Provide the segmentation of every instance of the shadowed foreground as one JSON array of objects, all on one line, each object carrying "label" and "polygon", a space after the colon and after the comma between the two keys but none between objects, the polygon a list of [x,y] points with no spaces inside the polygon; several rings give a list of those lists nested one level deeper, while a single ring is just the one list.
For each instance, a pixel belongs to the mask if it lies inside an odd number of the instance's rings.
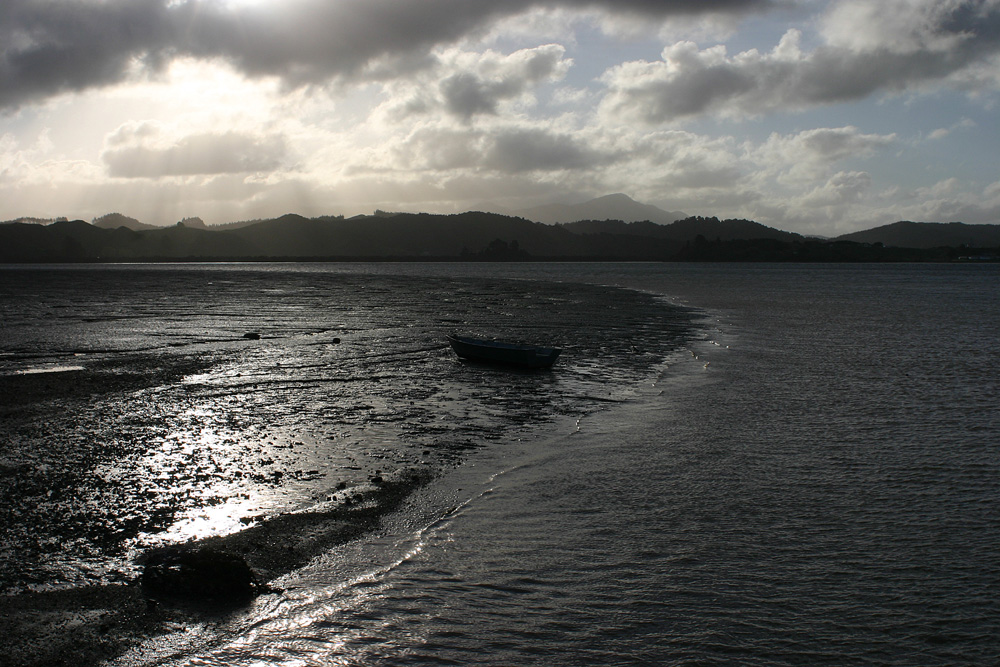
[{"label": "shadowed foreground", "polygon": [[[31,592],[4,598],[0,618],[0,633],[5,639],[5,664],[15,667],[54,665],[91,665],[117,656],[146,638],[173,632],[183,632],[189,624],[224,620],[237,607],[220,600],[196,601],[173,599],[153,599],[145,595],[137,580],[123,585],[109,585],[45,592]],[[307,564],[313,558],[374,528],[382,517],[396,509],[407,495],[430,478],[428,471],[404,471],[394,477],[356,491],[343,491],[343,501],[326,511],[314,511],[281,515],[235,534],[203,540],[190,546],[215,550],[241,556],[264,583]]]}]

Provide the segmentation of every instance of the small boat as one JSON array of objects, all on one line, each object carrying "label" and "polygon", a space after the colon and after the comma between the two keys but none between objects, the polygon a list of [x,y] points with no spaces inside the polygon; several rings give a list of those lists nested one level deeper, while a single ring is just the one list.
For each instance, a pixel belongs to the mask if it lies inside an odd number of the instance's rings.
[{"label": "small boat", "polygon": [[551,366],[560,353],[561,349],[475,338],[466,336],[449,335],[448,339],[453,349],[460,358],[472,361],[518,366],[524,368],[546,368]]}]

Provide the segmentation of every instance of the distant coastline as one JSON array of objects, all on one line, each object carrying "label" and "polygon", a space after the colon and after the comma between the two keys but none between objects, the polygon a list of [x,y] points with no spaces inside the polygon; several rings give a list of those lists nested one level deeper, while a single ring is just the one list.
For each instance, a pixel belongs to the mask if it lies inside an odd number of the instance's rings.
[{"label": "distant coastline", "polygon": [[153,227],[114,213],[90,224],[82,220],[11,222],[0,224],[0,263],[243,262],[431,262],[644,261],[673,262],[1000,262],[1000,225],[900,222],[831,239],[817,239],[775,229],[747,220],[723,220],[693,216],[667,224],[649,221],[593,220],[546,224],[515,216],[478,212],[444,215],[376,212],[373,216],[308,218],[289,214],[280,218],[208,227],[199,219],[189,219],[169,227]]}]

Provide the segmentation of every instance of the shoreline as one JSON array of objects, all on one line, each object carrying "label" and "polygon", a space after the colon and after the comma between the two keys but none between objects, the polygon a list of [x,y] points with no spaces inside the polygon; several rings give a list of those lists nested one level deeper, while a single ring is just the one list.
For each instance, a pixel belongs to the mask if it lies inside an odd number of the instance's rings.
[{"label": "shoreline", "polygon": [[[210,605],[172,600],[155,600],[145,595],[137,579],[125,584],[111,584],[4,596],[0,620],[0,633],[8,642],[5,658],[10,667],[36,667],[63,665],[81,667],[116,658],[148,639],[186,632],[189,626],[219,620],[253,602],[249,599],[236,606]],[[368,486],[339,490],[339,502],[332,507],[278,515],[239,532],[186,543],[184,547],[208,548],[242,557],[265,584],[309,563],[314,558],[335,547],[349,542],[377,528],[382,518],[396,510],[411,493],[434,477],[429,470],[408,469]]]},{"label": "shoreline", "polygon": [[[4,664],[11,667],[86,666],[113,659],[151,638],[186,632],[190,626],[212,622],[241,608],[152,598],[143,591],[138,575],[118,578],[120,582],[87,583],[41,590],[12,590],[0,595],[0,635],[5,638]],[[245,561],[264,585],[304,565],[324,552],[358,538],[377,528],[384,516],[396,510],[406,497],[435,476],[435,466],[428,464],[372,474],[371,469],[349,485],[343,481],[323,494],[327,500],[306,508],[247,521],[246,527],[236,532],[184,542],[168,548],[210,549],[231,554]],[[216,363],[213,355],[179,355],[170,359],[132,354],[112,359],[94,360],[73,370],[56,369],[52,372],[20,373],[0,375],[0,413],[15,430],[18,422],[30,423],[61,412],[72,412],[76,406],[102,396],[125,394],[175,382],[189,374],[202,372]],[[138,557],[135,563],[159,548],[153,546]],[[16,475],[17,467],[2,472]],[[244,607],[253,600],[241,600]]]},{"label": "shoreline", "polygon": [[[105,355],[80,360],[85,370],[0,376],[0,399],[11,397],[0,409],[14,454],[3,469],[12,498],[24,498],[20,512],[9,521],[20,521],[27,550],[10,571],[43,567],[58,574],[59,561],[51,557],[65,545],[89,555],[115,548],[115,557],[127,556],[127,565],[113,570],[85,569],[73,589],[23,591],[3,597],[0,626],[10,645],[6,657],[11,665],[91,665],[126,655],[149,640],[160,645],[211,642],[219,628],[244,612],[239,608],[224,611],[146,600],[135,564],[143,560],[126,551],[129,535],[156,535],[175,518],[194,508],[222,508],[238,531],[185,543],[242,557],[266,584],[326,554],[397,521],[392,515],[412,493],[466,460],[467,451],[538,426],[538,402],[545,406],[543,422],[589,414],[610,401],[604,373],[598,386],[590,364],[609,352],[582,332],[575,337],[582,368],[557,375],[498,375],[416,347],[393,374],[380,371],[385,356],[370,356],[368,337],[336,348],[329,336],[298,338],[290,336],[260,343],[226,339],[182,349]],[[688,335],[689,315],[665,310],[642,296],[626,314],[640,324],[636,334],[658,344],[634,355],[636,341],[611,338],[609,344],[619,360],[609,377],[633,380],[648,372],[648,363]],[[296,504],[271,513],[237,500],[247,488],[277,493],[287,485],[309,494],[309,507]],[[616,289],[584,286],[583,296],[600,289],[592,309],[620,306]],[[561,306],[569,296],[562,284],[526,294]],[[389,384],[418,363],[431,369],[422,382]],[[484,293],[488,303],[508,303],[510,291],[505,283]],[[76,488],[87,490],[104,511],[85,524],[88,496],[75,493]],[[188,379],[218,365],[223,384]],[[437,313],[415,309],[432,333],[440,326]],[[496,325],[498,315],[463,315],[471,321]],[[241,376],[238,362],[251,357],[253,373]],[[329,385],[339,371],[358,383]],[[302,375],[318,386],[309,393],[300,391]],[[212,501],[234,499],[235,513]],[[220,490],[210,496],[197,493],[213,484]],[[315,406],[330,404],[338,411],[328,415]],[[384,296],[384,307],[398,307],[397,299]],[[114,462],[125,461],[125,477]],[[73,585],[66,577],[55,585]]]}]

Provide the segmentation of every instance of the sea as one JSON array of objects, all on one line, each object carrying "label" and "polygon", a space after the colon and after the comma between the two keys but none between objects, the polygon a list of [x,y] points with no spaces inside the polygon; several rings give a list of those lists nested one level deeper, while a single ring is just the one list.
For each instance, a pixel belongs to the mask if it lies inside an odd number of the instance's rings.
[{"label": "sea", "polygon": [[[137,575],[137,555],[155,546],[233,533],[283,513],[309,511],[405,470],[425,469],[434,475],[374,528],[274,581],[274,590],[222,620],[194,623],[132,649],[113,665],[996,665],[1000,654],[1000,264],[281,263],[277,264],[0,266],[0,528],[0,595],[127,582]],[[552,369],[532,372],[461,362],[445,342],[455,332],[559,346],[563,352]]]}]

